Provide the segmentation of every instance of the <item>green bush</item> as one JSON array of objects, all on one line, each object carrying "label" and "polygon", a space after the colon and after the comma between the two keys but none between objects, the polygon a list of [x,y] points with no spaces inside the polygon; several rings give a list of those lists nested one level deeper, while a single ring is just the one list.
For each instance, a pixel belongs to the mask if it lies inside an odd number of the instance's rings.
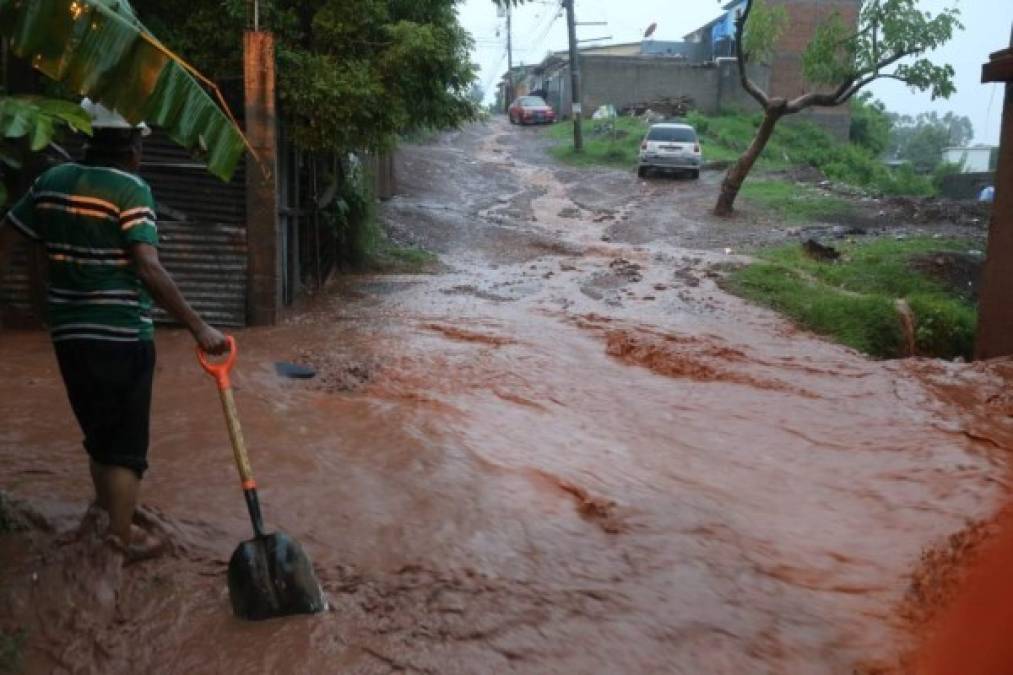
[{"label": "green bush", "polygon": [[[894,195],[928,196],[936,193],[931,178],[915,174],[909,166],[894,170],[882,163],[870,149],[858,144],[841,143],[816,125],[788,117],[778,124],[757,165],[761,169],[781,169],[793,166],[809,166],[819,169],[831,180],[866,189],[879,194]],[[700,133],[709,156],[713,156],[715,146],[739,155],[748,147],[761,121],[760,115],[727,114],[710,117],[691,112],[686,118]]]},{"label": "green bush", "polygon": [[798,244],[773,248],[760,252],[757,263],[734,271],[727,283],[728,288],[739,295],[782,312],[803,326],[875,357],[892,358],[903,355],[905,342],[896,299],[905,299],[916,320],[915,343],[918,354],[946,358],[971,357],[978,313],[971,302],[910,267],[911,258],[931,251],[964,250],[972,244],[964,241],[917,238],[903,241],[880,240],[858,244],[841,244],[842,261],[832,264],[817,262],[805,256]]},{"label": "green bush", "polygon": [[0,672],[5,673],[16,673],[21,672],[23,665],[23,648],[25,637],[24,630],[10,634],[0,631]]},{"label": "green bush", "polygon": [[922,354],[971,357],[973,353],[977,321],[977,313],[973,307],[957,299],[927,294],[917,294],[906,299],[916,319],[917,325],[915,337],[918,352]]}]

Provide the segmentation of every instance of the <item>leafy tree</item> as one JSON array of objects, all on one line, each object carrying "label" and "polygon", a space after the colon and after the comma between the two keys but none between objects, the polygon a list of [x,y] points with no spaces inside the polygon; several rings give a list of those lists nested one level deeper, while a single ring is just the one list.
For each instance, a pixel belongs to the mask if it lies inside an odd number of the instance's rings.
[{"label": "leafy tree", "polygon": [[851,99],[851,120],[849,132],[850,141],[868,150],[875,156],[881,155],[889,147],[893,128],[893,120],[882,102],[875,100],[870,92],[864,92]]},{"label": "leafy tree", "polygon": [[[427,128],[445,128],[475,117],[477,106],[467,97],[476,72],[468,57],[473,42],[456,17],[456,0],[261,0],[260,25],[276,34],[279,106],[292,139],[305,150],[342,152],[389,147],[398,137]],[[245,0],[191,0],[185,13],[164,0],[135,0],[140,15],[153,29],[165,32],[185,55],[220,79],[235,78],[242,73],[240,35],[247,23],[248,13]]]},{"label": "leafy tree", "polygon": [[887,78],[902,81],[914,89],[931,92],[933,98],[947,97],[954,91],[952,66],[938,65],[925,58],[903,63],[905,58],[918,56],[948,41],[959,25],[957,9],[947,9],[935,16],[921,10],[916,0],[868,0],[861,6],[856,30],[849,29],[837,13],[820,23],[803,56],[803,74],[814,89],[792,99],[769,96],[748,76],[746,66],[750,60],[762,60],[774,47],[787,25],[786,13],[782,7],[772,7],[762,0],[746,0],[745,6],[736,23],[736,46],[740,78],[743,88],[763,107],[763,119],[750,146],[726,174],[715,209],[717,215],[730,215],[742,184],[769,140],[778,122],[784,117],[814,107],[835,107],[848,102],[866,86],[874,81]]},{"label": "leafy tree", "polygon": [[[231,175],[244,149],[244,138],[236,125],[208,95],[198,81],[202,76],[180,60],[142,24],[127,0],[0,0],[0,31],[16,55],[29,61],[35,69],[79,95],[86,95],[117,111],[134,123],[144,120],[164,128],[175,141],[188,148],[198,147],[207,151],[209,171],[225,179]],[[57,122],[49,113],[60,106],[54,101],[43,111],[36,100],[35,108],[20,106],[20,116],[11,119],[24,121],[29,114],[33,117],[36,130],[48,131],[50,123]],[[0,132],[9,137],[11,129],[2,127]]]},{"label": "leafy tree", "polygon": [[[91,134],[91,120],[80,104],[38,96],[19,95],[15,96],[0,96],[0,162],[6,167],[16,171],[22,168],[30,152],[37,152],[45,148],[65,130],[73,130]],[[0,208],[7,203],[7,186],[0,181]]]},{"label": "leafy tree", "polygon": [[942,162],[942,153],[945,148],[953,146],[965,146],[971,141],[974,135],[973,125],[969,118],[948,112],[943,117],[934,112],[920,114],[916,117],[897,115],[892,115],[893,127],[890,139],[890,154],[895,158],[909,161],[918,172],[927,173],[934,171]]}]

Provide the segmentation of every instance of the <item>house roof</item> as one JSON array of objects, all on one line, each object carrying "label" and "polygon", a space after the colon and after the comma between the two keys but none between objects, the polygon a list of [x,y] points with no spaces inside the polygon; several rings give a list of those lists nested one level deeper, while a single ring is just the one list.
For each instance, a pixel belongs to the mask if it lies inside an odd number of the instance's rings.
[{"label": "house roof", "polygon": [[645,40],[641,43],[641,53],[647,55],[660,55],[678,53],[683,52],[683,47],[686,43],[682,41],[667,41]]}]

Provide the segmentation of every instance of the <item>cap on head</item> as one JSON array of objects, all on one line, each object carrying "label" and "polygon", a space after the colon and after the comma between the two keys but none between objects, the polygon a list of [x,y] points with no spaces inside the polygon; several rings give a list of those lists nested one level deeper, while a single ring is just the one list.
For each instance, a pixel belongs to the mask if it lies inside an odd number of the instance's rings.
[{"label": "cap on head", "polygon": [[152,130],[143,122],[136,125],[130,124],[123,116],[88,98],[84,98],[80,104],[90,117],[93,129],[139,130],[142,136],[148,136]]}]

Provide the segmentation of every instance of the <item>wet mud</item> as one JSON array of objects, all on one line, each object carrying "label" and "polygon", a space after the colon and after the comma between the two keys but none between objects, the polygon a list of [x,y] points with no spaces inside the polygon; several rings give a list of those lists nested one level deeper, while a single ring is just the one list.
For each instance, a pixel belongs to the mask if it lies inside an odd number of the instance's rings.
[{"label": "wet mud", "polygon": [[[964,576],[1009,492],[1008,453],[1013,444],[1009,363],[875,362],[798,330],[773,314],[722,293],[709,270],[740,259],[675,243],[686,220],[702,233],[708,224],[687,213],[649,215],[635,237],[616,237],[618,227],[637,229],[641,190],[662,190],[703,202],[708,181],[643,185],[632,174],[602,171],[600,184],[540,160],[537,135],[496,122],[405,150],[399,164],[406,192],[382,207],[381,216],[395,237],[440,251],[443,269],[434,275],[343,278],[277,328],[240,330],[236,396],[268,526],[295,536],[312,557],[332,607],[325,615],[247,624],[231,618],[225,581],[227,556],[250,533],[214,386],[193,361],[191,339],[178,331],[160,330],[150,460],[139,526],[170,541],[172,550],[156,559],[123,566],[81,523],[89,497],[86,462],[47,339],[38,333],[0,332],[0,417],[0,486],[20,527],[0,535],[0,631],[24,631],[26,672],[672,673],[906,673],[964,591]],[[306,363],[319,371],[314,380],[282,380],[272,366],[278,360]]]}]

